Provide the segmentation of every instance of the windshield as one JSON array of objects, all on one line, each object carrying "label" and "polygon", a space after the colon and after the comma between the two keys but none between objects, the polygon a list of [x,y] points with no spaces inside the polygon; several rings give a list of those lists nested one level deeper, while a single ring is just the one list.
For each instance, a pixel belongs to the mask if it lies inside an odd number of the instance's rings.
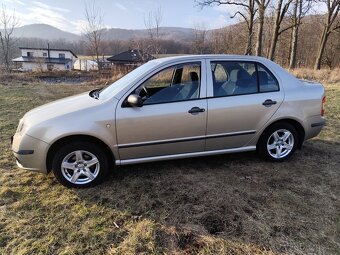
[{"label": "windshield", "polygon": [[103,89],[100,93],[99,98],[105,100],[115,95],[123,89],[141,75],[149,70],[158,64],[158,62],[156,61],[151,61],[144,64],[130,72],[109,86]]}]

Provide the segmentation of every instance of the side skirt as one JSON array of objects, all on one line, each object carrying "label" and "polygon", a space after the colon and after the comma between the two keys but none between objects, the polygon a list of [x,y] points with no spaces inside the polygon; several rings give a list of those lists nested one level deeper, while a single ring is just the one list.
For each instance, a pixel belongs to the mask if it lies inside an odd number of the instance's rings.
[{"label": "side skirt", "polygon": [[256,146],[246,146],[248,147],[243,147],[228,149],[218,150],[199,152],[188,153],[169,155],[161,156],[149,157],[133,159],[121,160],[117,160],[115,161],[116,165],[125,165],[143,163],[157,161],[170,160],[177,159],[194,157],[207,156],[223,154],[241,152],[253,151],[256,150]]}]

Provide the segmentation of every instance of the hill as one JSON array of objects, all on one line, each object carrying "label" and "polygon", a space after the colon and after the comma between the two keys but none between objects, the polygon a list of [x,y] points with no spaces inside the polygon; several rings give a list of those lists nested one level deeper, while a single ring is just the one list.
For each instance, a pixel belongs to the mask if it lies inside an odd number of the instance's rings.
[{"label": "hill", "polygon": [[[72,33],[64,31],[50,25],[44,24],[32,24],[19,27],[14,30],[14,36],[20,38],[35,38],[51,40],[55,40],[62,39],[68,41],[77,41],[83,38],[82,36]],[[148,30],[144,29],[128,29],[113,28],[109,29],[103,29],[103,39],[108,40],[116,40],[127,41],[136,38],[142,38],[148,36]],[[162,35],[162,39],[172,39],[178,41],[189,40],[193,38],[194,33],[194,29],[189,28],[171,27],[160,27],[160,34]]]}]

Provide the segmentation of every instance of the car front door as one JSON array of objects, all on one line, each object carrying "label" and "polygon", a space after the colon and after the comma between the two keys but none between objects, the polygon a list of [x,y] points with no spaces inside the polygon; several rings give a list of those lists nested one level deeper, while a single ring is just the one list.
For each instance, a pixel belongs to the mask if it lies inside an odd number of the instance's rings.
[{"label": "car front door", "polygon": [[[205,62],[198,61],[173,65],[165,68],[157,72],[144,80],[131,92],[122,99],[116,110],[116,126],[119,154],[121,160],[137,159],[149,157],[153,157],[204,151],[205,141],[207,115],[206,82]],[[132,107],[127,103],[127,99],[132,93],[141,97],[143,101],[143,107]]]},{"label": "car front door", "polygon": [[206,150],[212,150],[229,149],[242,147],[247,145],[255,135],[273,115],[283,101],[284,95],[283,90],[279,88],[279,83],[275,76],[265,67],[260,63],[240,61],[209,61],[208,68],[210,67],[208,78],[208,112],[207,131]]}]

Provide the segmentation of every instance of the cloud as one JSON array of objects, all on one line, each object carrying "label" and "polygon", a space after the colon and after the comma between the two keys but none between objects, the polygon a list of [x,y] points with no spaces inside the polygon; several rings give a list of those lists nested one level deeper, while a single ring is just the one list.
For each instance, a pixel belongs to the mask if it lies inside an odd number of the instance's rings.
[{"label": "cloud", "polygon": [[58,28],[62,30],[80,34],[83,30],[83,25],[87,22],[83,20],[70,21],[65,15],[70,13],[70,9],[61,8],[46,4],[38,1],[33,1],[31,6],[26,6],[26,11],[16,12],[18,18],[19,17],[22,24],[42,23],[47,24]]},{"label": "cloud", "polygon": [[38,1],[33,1],[34,4],[38,7],[46,9],[51,11],[66,12],[70,12],[70,10],[68,9],[57,7],[56,7],[49,5],[43,3]]},{"label": "cloud", "polygon": [[309,11],[308,13],[313,15],[313,14],[317,13],[318,14],[323,14],[327,13],[327,6],[324,2],[318,1],[316,1],[313,6]]},{"label": "cloud", "polygon": [[67,18],[65,18],[63,14],[60,12],[67,12],[66,9],[61,10],[61,8],[57,8],[38,2],[33,2],[33,5],[27,8],[28,13],[23,14],[25,15],[20,15],[20,18],[26,23],[32,22],[35,23],[43,23],[51,25],[61,29],[68,29],[70,23]]},{"label": "cloud", "polygon": [[5,0],[3,1],[11,4],[13,4],[16,5],[14,4],[25,6],[25,3],[19,0]]},{"label": "cloud", "polygon": [[237,20],[234,21],[234,19],[230,19],[229,15],[221,14],[219,14],[219,15],[213,18],[204,16],[190,16],[187,21],[188,24],[193,28],[216,29],[224,27],[232,24],[237,23]]},{"label": "cloud", "polygon": [[213,9],[224,14],[226,14],[231,17],[232,16],[238,11],[242,11],[244,8],[245,7],[235,5],[231,5],[223,4],[222,5],[214,6]]},{"label": "cloud", "polygon": [[120,9],[124,11],[127,11],[127,8],[123,5],[119,3],[115,3],[116,6]]},{"label": "cloud", "polygon": [[71,22],[73,30],[74,31],[70,31],[77,34],[82,34],[85,30],[87,23],[87,21],[82,19],[78,19],[78,20]]}]

